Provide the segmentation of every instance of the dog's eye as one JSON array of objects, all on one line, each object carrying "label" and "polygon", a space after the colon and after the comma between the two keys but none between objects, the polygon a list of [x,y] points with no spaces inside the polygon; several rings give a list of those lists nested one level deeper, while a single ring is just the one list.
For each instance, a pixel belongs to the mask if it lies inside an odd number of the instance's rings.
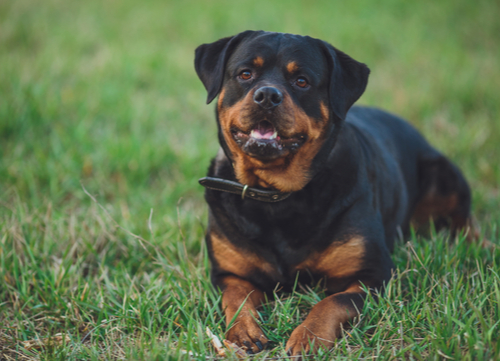
[{"label": "dog's eye", "polygon": [[247,70],[245,70],[241,72],[239,76],[242,80],[247,80],[251,79],[252,75],[251,71]]},{"label": "dog's eye", "polygon": [[302,88],[304,88],[308,86],[308,83],[306,79],[302,77],[300,77],[295,81],[296,85]]}]

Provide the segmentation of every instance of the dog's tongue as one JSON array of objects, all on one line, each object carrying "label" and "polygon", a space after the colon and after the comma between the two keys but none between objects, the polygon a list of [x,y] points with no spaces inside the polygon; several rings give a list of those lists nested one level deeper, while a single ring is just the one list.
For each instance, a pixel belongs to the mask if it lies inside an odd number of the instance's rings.
[{"label": "dog's tongue", "polygon": [[273,139],[277,138],[277,132],[272,124],[266,121],[262,121],[258,123],[256,128],[251,131],[250,136],[257,139]]}]

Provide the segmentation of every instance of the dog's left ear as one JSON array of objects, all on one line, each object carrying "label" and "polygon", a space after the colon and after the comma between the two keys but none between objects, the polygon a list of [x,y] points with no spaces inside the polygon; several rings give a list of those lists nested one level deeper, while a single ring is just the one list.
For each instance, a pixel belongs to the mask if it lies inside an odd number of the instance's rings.
[{"label": "dog's left ear", "polygon": [[330,106],[335,115],[340,119],[344,120],[349,109],[359,98],[364,92],[368,82],[368,78],[370,71],[366,65],[357,61],[322,40],[321,45],[327,56],[331,73],[329,91]]},{"label": "dog's left ear", "polygon": [[224,77],[225,66],[227,61],[237,45],[245,38],[250,35],[254,31],[246,31],[231,37],[223,38],[213,43],[205,44],[200,45],[195,51],[195,69],[200,79],[208,92],[207,103],[208,104],[217,96],[221,89]]}]

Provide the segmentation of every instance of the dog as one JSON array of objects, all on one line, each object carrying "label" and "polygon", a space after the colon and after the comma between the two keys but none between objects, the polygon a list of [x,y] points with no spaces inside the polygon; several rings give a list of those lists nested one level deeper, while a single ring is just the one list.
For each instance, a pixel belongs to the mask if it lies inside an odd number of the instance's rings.
[{"label": "dog", "polygon": [[375,108],[352,106],[365,91],[370,71],[367,67],[324,41],[306,36],[260,31],[247,31],[198,47],[195,52],[195,70],[208,92],[207,105],[218,96],[216,112],[220,150],[210,165],[207,177],[200,179],[209,208],[206,242],[212,267],[211,278],[214,286],[222,291],[222,305],[229,328],[225,338],[251,353],[260,352],[269,341],[255,320],[258,308],[275,289],[292,290],[295,281],[305,284],[323,283],[328,296],[315,305],[303,322],[292,333],[284,348],[290,356],[316,352],[320,348],[331,348],[341,333],[342,325],[356,317],[363,306],[367,290],[381,290],[391,277],[394,266],[390,256],[396,238],[409,232],[411,226],[423,226],[432,219],[436,228],[447,226],[452,234],[469,228],[471,195],[468,184],[459,169],[430,145],[413,126],[396,116]]}]

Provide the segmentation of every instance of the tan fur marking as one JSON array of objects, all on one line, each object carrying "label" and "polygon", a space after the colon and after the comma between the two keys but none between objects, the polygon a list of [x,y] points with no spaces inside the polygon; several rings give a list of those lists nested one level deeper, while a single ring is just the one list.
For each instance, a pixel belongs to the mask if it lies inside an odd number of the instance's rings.
[{"label": "tan fur marking", "polygon": [[298,64],[297,66],[296,62],[292,61],[287,64],[286,68],[289,73],[293,73],[294,72],[297,70],[298,70]]},{"label": "tan fur marking", "polygon": [[[284,96],[283,103],[280,107],[281,122],[286,124],[287,134],[283,134],[284,138],[300,133],[307,134],[307,140],[296,153],[270,162],[263,162],[247,155],[241,150],[232,137],[230,130],[233,127],[250,131],[249,127],[252,122],[251,111],[255,105],[253,101],[253,92],[249,92],[246,97],[229,108],[223,108],[221,100],[223,93],[219,99],[219,118],[226,142],[234,157],[235,173],[239,182],[251,186],[272,187],[283,192],[290,192],[302,189],[310,181],[309,169],[312,161],[324,142],[323,132],[329,116],[319,120],[308,117],[306,113],[296,105],[287,93],[283,92]],[[322,111],[324,117],[328,113]]]},{"label": "tan fur marking", "polygon": [[262,67],[264,63],[264,61],[262,57],[258,56],[259,57],[256,57],[253,61],[254,66],[258,67]]},{"label": "tan fur marking", "polygon": [[411,225],[420,231],[428,225],[430,220],[443,219],[450,221],[449,227],[453,235],[462,230],[466,235],[465,239],[470,243],[479,242],[481,246],[486,249],[495,249],[495,245],[487,239],[483,238],[481,235],[480,229],[475,220],[470,217],[466,218],[461,212],[456,211],[461,207],[458,194],[454,193],[448,196],[444,196],[436,194],[436,189],[431,189],[416,206],[411,218]]},{"label": "tan fur marking", "polygon": [[275,273],[276,271],[273,266],[259,257],[257,255],[238,248],[235,246],[224,237],[211,233],[210,238],[214,257],[221,269],[239,276],[244,277],[253,270],[258,269],[267,273]]},{"label": "tan fur marking", "polygon": [[323,252],[320,252],[297,266],[297,270],[306,269],[312,272],[322,274],[329,278],[339,278],[348,277],[353,275],[360,270],[361,264],[361,259],[365,253],[364,238],[360,236],[354,236],[344,244],[338,245],[333,244]]},{"label": "tan fur marking", "polygon": [[[433,218],[445,218],[450,217],[459,204],[458,198],[458,194],[451,194],[450,196],[446,197],[438,195],[431,191],[418,203],[412,216],[412,223],[417,227],[428,223]],[[465,226],[465,220],[463,220],[463,226]]]},{"label": "tan fur marking", "polygon": [[343,292],[331,295],[316,304],[302,324],[297,327],[292,333],[285,347],[290,356],[298,356],[302,353],[316,352],[320,348],[330,349],[334,345],[334,341],[341,336],[342,325],[358,316],[358,309],[354,306],[357,301],[359,309],[362,304],[359,304],[360,296],[364,296],[364,292],[359,283],[357,282],[352,284]]},{"label": "tan fur marking", "polygon": [[[254,286],[249,282],[234,276],[228,276],[224,278],[223,282],[225,289],[222,304],[223,308],[230,307],[234,305],[236,306],[235,312],[242,302],[249,294],[248,302],[251,307],[255,309],[256,307],[260,306],[260,304],[264,299],[263,293]],[[233,302],[236,298],[239,302]]]},{"label": "tan fur marking", "polygon": [[240,311],[234,323],[227,332],[226,337],[230,342],[235,343],[240,347],[246,349],[250,348],[255,353],[261,351],[255,341],[259,341],[263,347],[268,341],[255,319],[259,317],[256,310],[265,300],[264,294],[249,282],[234,276],[226,276],[223,281],[224,287],[222,298],[222,304],[226,317],[226,325],[229,326],[229,324],[239,309]]},{"label": "tan fur marking", "polygon": [[324,104],[326,103],[321,102],[320,105],[321,113],[323,117],[323,118],[326,122],[329,118],[329,113],[330,115],[329,109],[327,105]]},{"label": "tan fur marking", "polygon": [[217,103],[219,108],[220,108],[225,95],[225,89],[223,88],[219,94],[218,102]]}]

